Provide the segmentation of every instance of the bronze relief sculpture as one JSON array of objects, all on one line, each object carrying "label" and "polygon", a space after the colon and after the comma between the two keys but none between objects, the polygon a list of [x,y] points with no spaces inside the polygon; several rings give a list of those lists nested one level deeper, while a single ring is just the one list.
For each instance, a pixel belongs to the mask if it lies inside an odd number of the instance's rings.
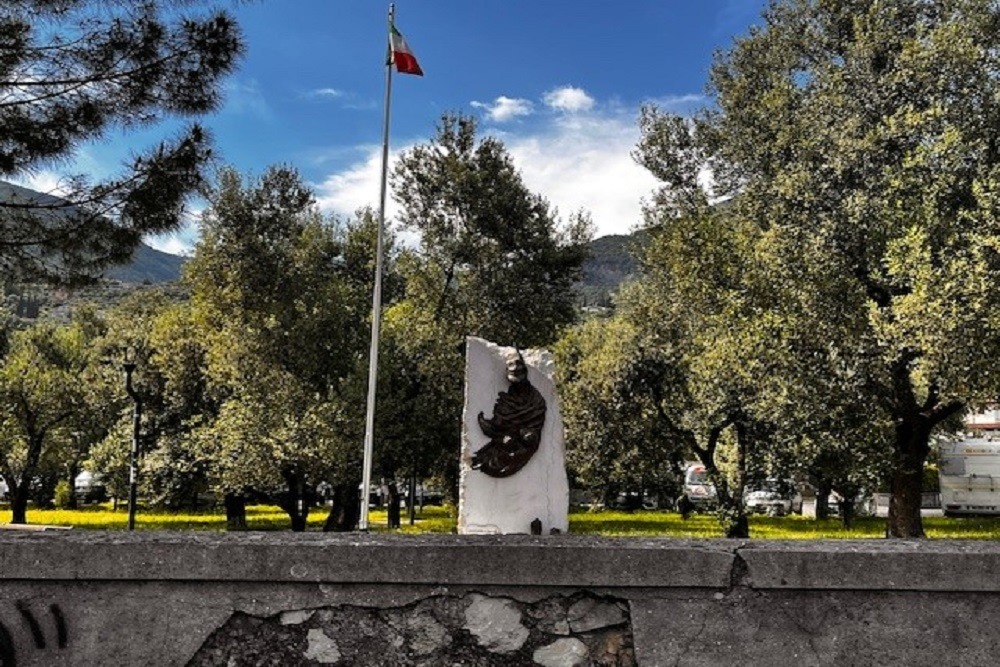
[{"label": "bronze relief sculpture", "polygon": [[498,395],[492,418],[487,419],[481,411],[478,416],[478,423],[484,434],[490,438],[489,442],[477,451],[472,458],[472,468],[494,477],[501,478],[511,476],[523,468],[538,449],[546,411],[546,403],[539,391],[528,381],[526,364],[519,351],[507,358],[506,371],[510,387]]}]

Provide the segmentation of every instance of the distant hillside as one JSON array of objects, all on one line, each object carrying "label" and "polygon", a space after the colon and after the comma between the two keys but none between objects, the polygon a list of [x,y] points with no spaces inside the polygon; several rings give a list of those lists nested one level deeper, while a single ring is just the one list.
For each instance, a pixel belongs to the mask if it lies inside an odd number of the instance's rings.
[{"label": "distant hillside", "polygon": [[[634,276],[639,266],[634,256],[635,251],[647,242],[647,234],[640,233],[628,235],[607,235],[591,241],[591,257],[584,263],[582,281],[575,286],[579,303],[584,306],[611,306],[611,296],[623,282]],[[131,261],[127,264],[108,269],[103,275],[105,279],[122,284],[127,289],[128,285],[154,285],[174,283],[180,279],[181,271],[186,258],[156,250],[142,243],[136,250]],[[47,310],[49,299],[42,296],[50,290],[37,286],[31,289],[30,308],[36,318],[39,312]],[[36,195],[40,199],[51,197],[19,186],[0,182],[0,197]],[[108,301],[117,301],[110,293],[117,293],[120,289],[102,290],[100,286],[95,286],[79,293],[104,302],[106,296]]]},{"label": "distant hillside", "polygon": [[591,256],[583,266],[583,278],[576,288],[583,306],[610,306],[610,296],[624,282],[635,274],[638,268],[638,263],[634,257],[634,251],[646,243],[647,236],[641,232],[630,235],[611,235],[598,238],[591,242]]},{"label": "distant hillside", "polygon": [[[142,243],[136,250],[130,263],[108,269],[103,276],[108,279],[126,283],[157,283],[172,282],[179,279],[181,267],[185,258],[158,251]],[[0,181],[0,200],[34,202],[41,204],[58,204],[63,201],[59,197],[44,193],[11,183]],[[40,210],[37,215],[43,219],[71,214],[76,209],[70,208],[64,213],[59,210]]]},{"label": "distant hillside", "polygon": [[125,283],[159,283],[174,282],[180,279],[181,270],[186,258],[156,250],[142,243],[134,254],[132,260],[129,264],[112,268],[104,273],[105,278]]}]

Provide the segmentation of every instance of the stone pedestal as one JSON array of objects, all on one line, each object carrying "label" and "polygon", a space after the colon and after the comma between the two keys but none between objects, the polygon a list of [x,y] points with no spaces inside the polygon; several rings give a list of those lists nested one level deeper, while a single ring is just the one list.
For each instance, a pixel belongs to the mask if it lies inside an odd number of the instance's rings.
[{"label": "stone pedestal", "polygon": [[565,533],[568,529],[569,491],[564,459],[563,427],[559,402],[554,383],[554,364],[550,353],[543,350],[521,350],[528,369],[528,381],[545,397],[546,415],[538,449],[524,467],[509,477],[495,478],[472,468],[472,456],[491,440],[482,431],[477,419],[480,411],[488,418],[492,416],[498,395],[510,387],[506,372],[506,358],[515,350],[468,336],[462,440],[458,528],[459,534],[529,534],[532,530],[532,521],[539,520],[542,534],[548,535],[554,530]]}]

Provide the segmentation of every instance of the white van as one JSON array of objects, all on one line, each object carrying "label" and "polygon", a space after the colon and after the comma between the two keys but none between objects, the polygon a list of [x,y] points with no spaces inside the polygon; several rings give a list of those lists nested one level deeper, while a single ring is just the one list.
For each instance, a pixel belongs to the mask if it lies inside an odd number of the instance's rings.
[{"label": "white van", "polygon": [[969,438],[961,440],[941,443],[939,447],[939,473],[941,504],[945,516],[970,515],[1000,515],[1000,440],[981,438]]},{"label": "white van", "polygon": [[713,508],[717,503],[717,495],[715,487],[711,482],[705,466],[699,463],[692,463],[685,469],[684,486],[684,492],[690,502],[699,510]]},{"label": "white van", "polygon": [[106,492],[102,475],[85,470],[79,473],[74,481],[74,491],[79,501],[86,502],[100,502],[106,500]]}]

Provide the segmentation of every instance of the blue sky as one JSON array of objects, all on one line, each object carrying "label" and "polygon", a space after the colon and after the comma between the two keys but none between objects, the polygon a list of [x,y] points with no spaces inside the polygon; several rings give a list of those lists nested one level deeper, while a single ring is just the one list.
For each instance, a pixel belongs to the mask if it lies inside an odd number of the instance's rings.
[{"label": "blue sky", "polygon": [[[766,0],[398,0],[395,21],[415,53],[426,76],[393,75],[391,150],[393,154],[431,138],[442,112],[460,112],[480,117],[482,132],[502,137],[530,189],[547,197],[563,217],[580,208],[590,211],[599,235],[629,232],[640,219],[640,201],[656,184],[628,155],[638,139],[637,118],[640,105],[650,102],[685,113],[705,103],[704,90],[712,54],[758,22]],[[373,0],[261,0],[230,7],[244,29],[249,51],[238,72],[227,81],[225,106],[202,121],[214,134],[221,160],[245,172],[259,174],[270,164],[292,164],[315,189],[322,209],[346,216],[362,205],[377,206],[379,150],[382,126],[387,3]],[[74,163],[60,165],[101,175],[113,172],[131,146],[147,146],[171,129],[168,123],[136,134],[107,136],[102,142],[83,146]],[[196,239],[197,225],[192,222],[177,234],[152,240],[154,246],[173,252],[187,251]],[[57,180],[57,171],[37,172],[29,183],[41,188]]]}]

